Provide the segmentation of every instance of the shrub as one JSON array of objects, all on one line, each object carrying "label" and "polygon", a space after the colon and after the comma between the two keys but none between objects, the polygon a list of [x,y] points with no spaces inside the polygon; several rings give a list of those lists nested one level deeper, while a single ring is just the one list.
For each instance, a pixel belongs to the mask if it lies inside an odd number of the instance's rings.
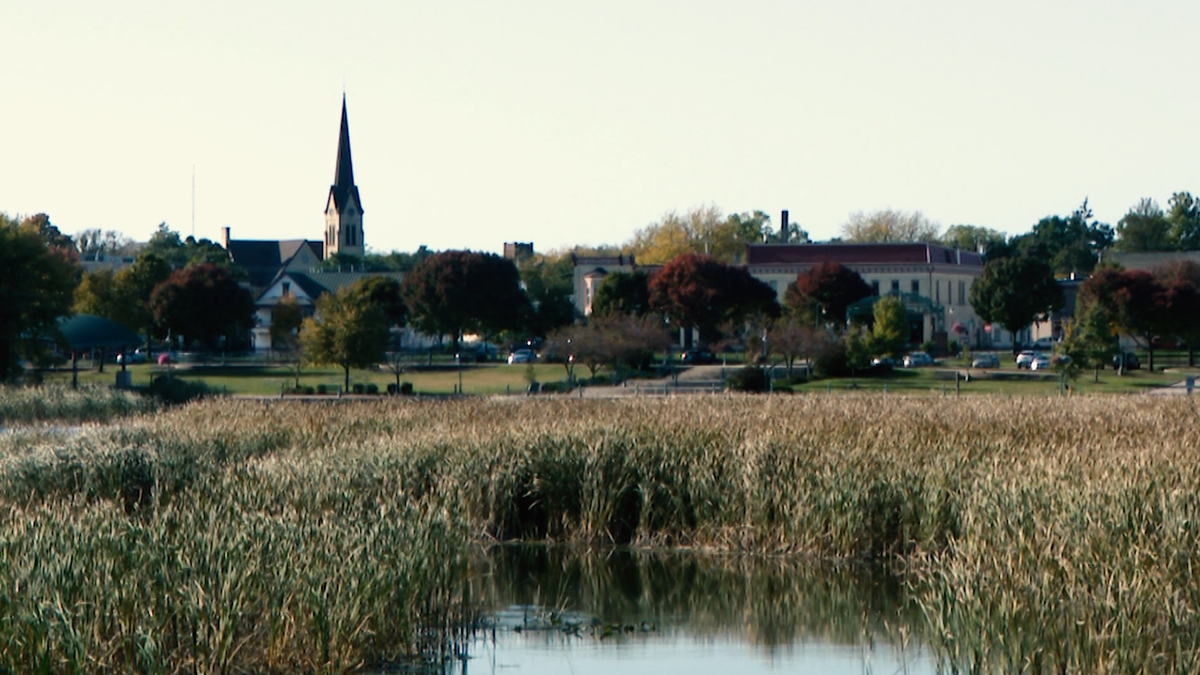
[{"label": "shrub", "polygon": [[215,394],[203,381],[190,381],[175,377],[159,376],[151,381],[147,393],[160,402],[168,404],[181,404]]},{"label": "shrub", "polygon": [[318,384],[316,390],[317,394],[324,395],[329,393],[327,385],[323,384]]},{"label": "shrub", "polygon": [[378,386],[374,383],[368,383],[366,386],[366,393],[374,395],[379,393]]},{"label": "shrub", "polygon": [[727,389],[731,391],[752,392],[763,392],[767,390],[766,370],[757,366],[745,366],[741,369],[736,371],[727,377],[726,382]]},{"label": "shrub", "polygon": [[406,382],[401,383],[399,391],[401,395],[409,396],[413,394],[413,386],[411,382]]},{"label": "shrub", "polygon": [[352,392],[355,394],[361,394],[365,393],[365,387],[363,383],[354,383],[352,386]]},{"label": "shrub", "polygon": [[814,373],[819,377],[843,377],[851,374],[848,366],[845,342],[841,340],[837,340],[819,357],[814,362]]}]

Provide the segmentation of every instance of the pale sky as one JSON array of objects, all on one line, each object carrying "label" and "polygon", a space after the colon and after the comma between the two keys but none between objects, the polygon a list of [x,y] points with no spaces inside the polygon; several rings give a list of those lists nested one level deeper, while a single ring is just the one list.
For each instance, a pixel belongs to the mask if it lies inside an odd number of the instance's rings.
[{"label": "pale sky", "polygon": [[943,225],[968,223],[1020,234],[1045,215],[1068,214],[1087,196],[1099,220],[1114,224],[1142,196],[1165,203],[1174,191],[1200,192],[1196,27],[1200,25],[1200,3],[1179,1],[990,2],[625,1],[248,1],[10,0],[0,5],[4,42],[0,81],[5,100],[0,118],[0,210],[13,215],[46,212],[65,233],[113,228],[142,241],[163,221],[186,237],[194,225],[196,236],[217,240],[227,224],[238,239],[323,238],[323,207],[333,177],[342,93],[347,95],[355,174],[363,201],[365,240],[374,251],[462,248],[499,252],[504,241],[532,241],[538,250],[621,242],[668,211],[715,204],[728,213],[764,210],[777,222],[783,208],[816,239],[835,237],[851,212],[889,208],[920,211]]}]

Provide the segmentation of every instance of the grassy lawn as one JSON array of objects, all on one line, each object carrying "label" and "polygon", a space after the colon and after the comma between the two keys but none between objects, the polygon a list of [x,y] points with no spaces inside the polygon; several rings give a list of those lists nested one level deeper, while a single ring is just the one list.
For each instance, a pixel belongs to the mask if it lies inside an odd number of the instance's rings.
[{"label": "grassy lawn", "polygon": [[[946,359],[935,368],[897,369],[885,376],[823,379],[792,387],[796,392],[857,391],[885,391],[892,393],[950,395],[956,392],[955,381],[944,372],[953,369],[965,370],[965,364],[957,359]],[[294,379],[290,367],[279,365],[192,365],[171,368],[170,375],[188,380],[201,380],[211,388],[233,394],[256,395],[278,395],[282,386],[290,389]],[[970,381],[959,381],[958,392],[964,394],[1059,395],[1060,383],[1056,376],[1041,377],[1016,368],[1012,361],[1003,361],[1000,369],[972,370]],[[1132,371],[1121,377],[1111,369],[1101,371],[1098,384],[1090,370],[1082,372],[1071,385],[1075,394],[1107,393],[1118,394],[1138,393],[1179,382],[1189,375],[1200,377],[1200,369],[1177,368],[1169,372]],[[462,390],[468,394],[521,393],[527,388],[527,369],[525,364],[484,363],[464,365],[461,370]],[[416,369],[402,375],[401,382],[412,382],[415,393],[438,395],[453,393],[460,382],[460,373],[451,362],[435,362],[433,367]],[[315,388],[324,384],[333,390],[344,381],[341,369],[324,367],[302,369],[300,385]],[[351,370],[351,384],[374,384],[381,393],[396,382],[395,375],[382,368],[378,371]],[[535,380],[545,384],[566,381],[566,371],[561,364],[540,363],[533,366]],[[150,364],[129,366],[134,386],[147,386],[151,379],[167,372],[163,367]],[[109,365],[102,374],[92,370],[80,370],[79,383],[112,385],[119,368]],[[70,371],[45,374],[46,382],[70,383]],[[578,367],[576,378],[586,378],[587,370]],[[783,371],[777,367],[774,375],[781,378]]]},{"label": "grassy lawn", "polygon": [[[187,380],[200,380],[212,388],[232,394],[277,395],[282,387],[290,387],[295,382],[291,369],[285,366],[254,366],[188,366],[172,368],[169,375]],[[461,379],[464,394],[520,393],[526,389],[526,365],[490,364],[471,364],[462,366]],[[401,382],[411,382],[417,394],[451,394],[459,384],[460,372],[449,364],[436,369],[411,371],[400,376]],[[303,368],[300,378],[300,386],[328,385],[331,389],[343,383],[343,373],[339,368]],[[374,384],[384,393],[388,385],[396,382],[395,375],[385,370],[377,371],[351,370],[351,384]],[[147,386],[151,379],[167,373],[165,369],[156,365],[143,364],[130,366],[133,386]],[[560,364],[534,364],[534,375],[538,382],[558,382],[566,379],[566,370]],[[119,367],[106,366],[104,374],[93,370],[80,370],[79,383],[113,385]],[[49,383],[70,383],[71,372],[45,373],[45,381]],[[580,368],[575,375],[583,377],[587,373]]]},{"label": "grassy lawn", "polygon": [[[806,383],[792,388],[797,392],[843,391],[850,390],[903,393],[956,394],[956,381],[936,375],[941,368],[929,369],[897,369],[887,376],[848,378],[834,378]],[[1101,372],[1099,383],[1095,383],[1091,372],[1084,373],[1070,385],[1075,394],[1121,393],[1125,394],[1143,392],[1153,388],[1171,385],[1185,378],[1186,374],[1136,371],[1120,376],[1111,370]],[[1034,375],[999,379],[989,379],[977,375],[983,371],[974,370],[971,379],[958,382],[958,391],[965,394],[1058,395],[1061,387],[1058,377],[1040,379]],[[1006,374],[1016,369],[1000,369],[1000,374]]]}]

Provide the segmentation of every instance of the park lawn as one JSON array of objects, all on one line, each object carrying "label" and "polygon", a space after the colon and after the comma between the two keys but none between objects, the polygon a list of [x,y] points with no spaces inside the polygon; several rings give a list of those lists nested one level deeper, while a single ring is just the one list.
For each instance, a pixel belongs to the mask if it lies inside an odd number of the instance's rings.
[{"label": "park lawn", "polygon": [[[288,389],[294,384],[294,374],[288,366],[188,366],[165,369],[156,365],[141,364],[128,367],[134,387],[149,386],[152,377],[167,375],[189,381],[202,381],[211,389],[235,395],[279,395],[281,388]],[[461,378],[463,392],[469,394],[523,393],[528,385],[526,365],[491,364],[471,364],[462,366]],[[401,375],[400,382],[412,382],[415,394],[452,394],[459,383],[459,370],[447,367],[434,370],[414,370]],[[300,386],[316,388],[322,384],[335,391],[344,381],[343,371],[337,367],[309,367],[301,370]],[[375,384],[380,392],[386,392],[388,385],[396,382],[396,376],[385,369],[374,371],[352,369],[350,375],[351,386]],[[534,378],[543,383],[566,381],[566,371],[561,364],[540,363],[533,366]],[[78,379],[81,384],[113,385],[119,367],[107,366],[103,374],[93,370],[79,370]],[[49,383],[71,383],[71,372],[44,373],[44,380]]]},{"label": "park lawn", "polygon": [[[1055,395],[1060,394],[1062,385],[1057,377],[1042,379],[1034,375],[990,380],[985,373],[1000,373],[1006,375],[1019,371],[1014,367],[972,371],[972,377],[958,382],[937,375],[938,371],[945,372],[946,368],[898,369],[885,376],[823,379],[793,386],[795,392],[855,391],[947,395],[956,394]],[[1094,382],[1093,371],[1084,371],[1076,380],[1069,383],[1074,394],[1124,394],[1145,392],[1155,388],[1172,385],[1185,379],[1190,373],[1182,371],[1164,372],[1132,371],[1121,377],[1112,370],[1101,371],[1098,384]]]},{"label": "park lawn", "polygon": [[[128,367],[134,387],[148,386],[151,378],[167,374],[191,381],[200,380],[211,388],[228,394],[270,396],[291,387],[295,378],[287,365],[269,366],[188,366],[165,369],[157,365],[141,364]],[[942,368],[898,369],[886,376],[824,379],[793,386],[795,392],[859,391],[939,395],[956,393],[954,379],[939,379],[934,373],[957,367],[955,361],[948,361]],[[1072,384],[1073,392],[1079,394],[1120,394],[1137,393],[1179,382],[1189,375],[1200,376],[1200,369],[1174,369],[1170,372],[1133,371],[1121,377],[1111,369],[1101,371],[1099,384],[1093,383],[1093,371],[1084,371]],[[490,363],[463,365],[461,378],[463,393],[484,395],[524,392],[527,386],[527,366]],[[1002,380],[988,379],[984,376],[960,382],[957,392],[964,394],[1057,395],[1060,391],[1059,379],[1038,379],[1028,376]],[[441,368],[414,370],[401,375],[401,382],[412,382],[414,393],[437,395],[452,394],[459,383],[459,371],[448,365]],[[316,388],[322,384],[334,391],[343,383],[343,373],[339,368],[312,367],[301,370],[300,386]],[[351,370],[351,384],[374,384],[381,393],[397,381],[394,375],[383,368],[377,371]],[[538,363],[533,366],[534,377],[541,383],[555,383],[567,380],[562,364]],[[119,367],[107,366],[103,374],[93,370],[79,370],[80,384],[113,385]],[[72,380],[69,370],[44,374],[46,382],[68,383]],[[973,370],[972,373],[1023,373],[1009,363],[1000,369],[985,371]],[[576,378],[587,377],[586,369],[577,369]],[[776,367],[775,377],[782,377],[782,370]]]}]

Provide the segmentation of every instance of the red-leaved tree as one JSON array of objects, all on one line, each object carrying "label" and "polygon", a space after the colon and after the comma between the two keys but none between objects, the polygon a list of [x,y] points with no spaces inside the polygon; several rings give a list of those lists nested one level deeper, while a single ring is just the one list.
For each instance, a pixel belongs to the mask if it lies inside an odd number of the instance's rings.
[{"label": "red-leaved tree", "polygon": [[726,322],[738,323],[753,315],[779,316],[779,309],[775,291],[768,285],[752,276],[745,268],[720,263],[710,257],[693,253],[684,253],[673,259],[651,277],[649,284],[651,307],[665,314],[673,325],[687,329],[697,329],[703,341],[709,342],[720,338],[719,326]]},{"label": "red-leaved tree", "polygon": [[205,263],[175,271],[154,289],[150,302],[156,323],[191,342],[199,342],[210,348],[215,347],[220,336],[232,340],[254,325],[254,301],[249,291],[241,287],[229,268],[211,263]]},{"label": "red-leaved tree", "polygon": [[832,322],[839,327],[845,325],[847,309],[856,302],[874,294],[872,287],[856,272],[837,262],[827,261],[798,274],[796,280],[787,287],[785,302],[794,313],[808,319],[804,322],[821,323],[819,318],[813,316],[814,311],[820,311],[825,321]]}]

